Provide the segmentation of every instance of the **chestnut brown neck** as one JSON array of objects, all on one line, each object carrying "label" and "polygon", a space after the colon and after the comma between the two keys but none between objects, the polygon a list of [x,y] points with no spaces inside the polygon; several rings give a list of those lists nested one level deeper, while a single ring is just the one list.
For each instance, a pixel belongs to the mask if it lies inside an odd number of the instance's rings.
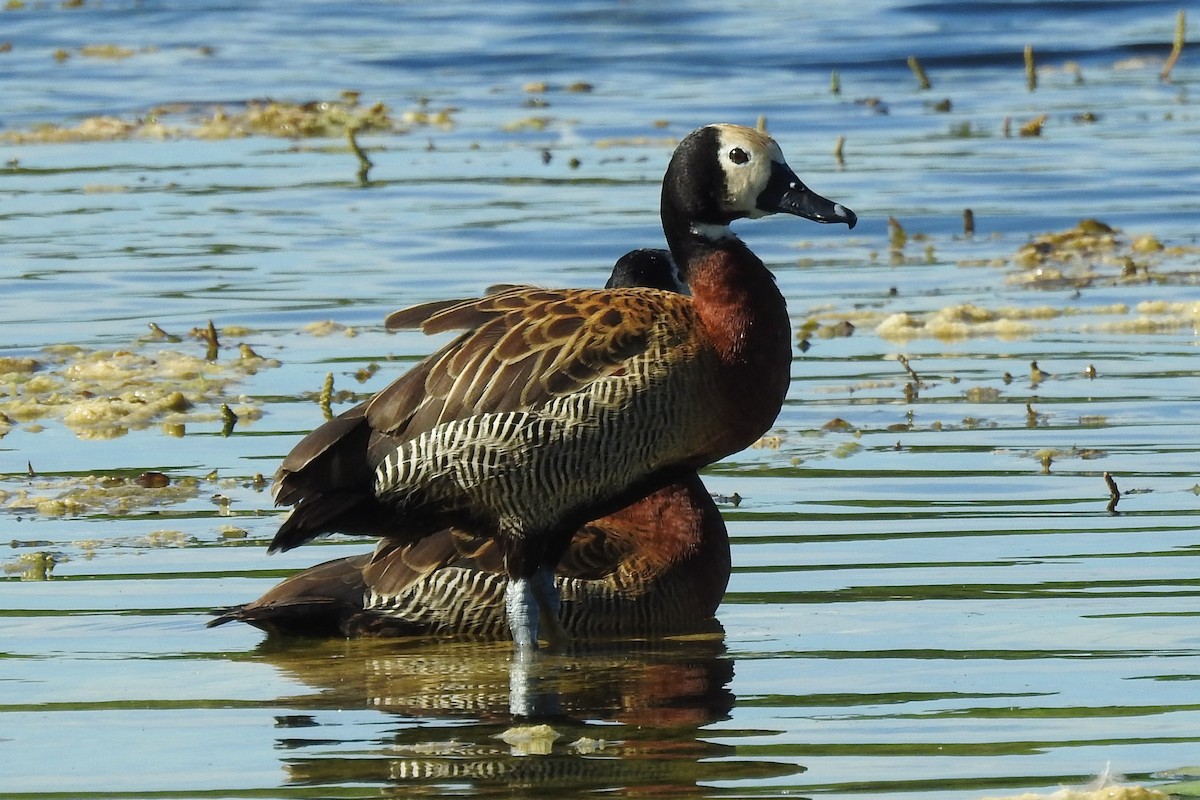
[{"label": "chestnut brown neck", "polygon": [[706,342],[723,368],[722,384],[735,419],[724,420],[736,430],[730,432],[740,438],[750,438],[738,448],[749,445],[770,428],[779,412],[790,382],[792,352],[790,323],[785,301],[769,271],[756,256],[736,238],[694,257],[688,265],[688,278],[695,308],[704,325]]}]

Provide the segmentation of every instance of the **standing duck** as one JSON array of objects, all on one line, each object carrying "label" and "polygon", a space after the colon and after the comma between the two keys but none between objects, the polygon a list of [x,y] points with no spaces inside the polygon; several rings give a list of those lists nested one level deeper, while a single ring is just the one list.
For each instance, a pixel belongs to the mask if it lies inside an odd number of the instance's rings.
[{"label": "standing duck", "polygon": [[718,123],[692,132],[677,146],[663,181],[661,214],[669,250],[691,297],[653,289],[550,290],[515,287],[480,298],[429,303],[391,314],[388,327],[462,333],[367,402],[319,427],[286,456],[275,481],[276,503],[294,506],[269,548],[282,551],[332,531],[379,535],[388,543],[414,544],[450,526],[493,541],[506,576],[506,620],[520,652],[534,651],[543,632],[552,643],[563,640],[553,572],[582,523],[614,512],[754,442],[775,420],[790,381],[791,333],[785,302],[767,268],[728,227],[733,220],[787,212],[822,222],[856,223],[853,212],[810,191],[789,168],[775,140],[751,128]]},{"label": "standing duck", "polygon": [[[555,571],[555,583],[562,599],[560,622],[569,636],[615,635],[624,636],[694,632],[713,627],[713,616],[724,594],[730,572],[730,547],[723,518],[695,472],[607,517],[590,522],[578,529]],[[289,577],[255,601],[218,612],[210,627],[237,620],[277,635],[320,637],[334,636],[451,634],[494,638],[507,634],[504,601],[507,579],[495,540],[454,529],[445,529],[412,545],[383,540],[378,552],[330,560]],[[618,259],[605,288],[649,287],[686,294],[667,251],[635,250]]]}]

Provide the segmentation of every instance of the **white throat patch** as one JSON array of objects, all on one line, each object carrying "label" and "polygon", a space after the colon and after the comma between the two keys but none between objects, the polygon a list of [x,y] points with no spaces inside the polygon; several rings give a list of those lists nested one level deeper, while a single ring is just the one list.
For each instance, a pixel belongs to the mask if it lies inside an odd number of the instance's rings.
[{"label": "white throat patch", "polygon": [[691,224],[691,232],[707,240],[715,242],[733,238],[737,238],[728,225],[697,223]]}]

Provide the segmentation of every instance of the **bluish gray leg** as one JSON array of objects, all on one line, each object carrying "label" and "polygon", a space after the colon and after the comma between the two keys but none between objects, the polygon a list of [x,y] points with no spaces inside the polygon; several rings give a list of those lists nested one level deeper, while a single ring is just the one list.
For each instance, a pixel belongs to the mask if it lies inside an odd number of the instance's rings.
[{"label": "bluish gray leg", "polygon": [[567,644],[568,636],[561,623],[560,613],[561,607],[561,597],[555,584],[553,570],[542,564],[530,579],[530,584],[538,605],[540,616],[540,627],[552,649],[560,650]]},{"label": "bluish gray leg", "polygon": [[506,589],[505,606],[507,619],[515,647],[518,653],[530,653],[537,650],[539,633],[539,605],[530,579],[520,578],[511,578]]},{"label": "bluish gray leg", "polygon": [[556,716],[560,713],[557,691],[548,682],[554,673],[546,674],[550,666],[538,649],[539,631],[545,629],[552,648],[562,646],[566,638],[558,614],[561,603],[551,570],[543,566],[530,579],[514,578],[509,580],[505,598],[507,618],[514,643],[514,651],[510,671],[510,710],[514,716],[529,718]]}]

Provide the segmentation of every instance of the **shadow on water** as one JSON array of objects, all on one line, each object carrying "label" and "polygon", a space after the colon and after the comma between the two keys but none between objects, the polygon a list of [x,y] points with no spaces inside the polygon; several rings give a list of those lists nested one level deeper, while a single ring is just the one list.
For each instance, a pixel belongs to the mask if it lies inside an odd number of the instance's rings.
[{"label": "shadow on water", "polygon": [[[510,643],[502,642],[359,640],[327,642],[267,638],[254,655],[317,692],[286,703],[299,713],[277,716],[277,743],[289,783],[303,785],[376,783],[434,787],[449,783],[469,785],[476,792],[534,788],[540,792],[625,790],[656,796],[693,790],[702,782],[780,777],[804,771],[795,764],[733,758],[734,746],[705,741],[704,726],[728,719],[736,700],[729,687],[735,668],[721,632],[691,637],[630,643],[626,641],[578,644],[567,654],[543,654],[527,674],[531,690],[559,709],[552,717],[514,722],[510,709],[510,677],[515,675]],[[369,709],[385,712],[390,722],[362,748],[346,751],[343,733],[324,733],[317,716],[303,711]]]}]

